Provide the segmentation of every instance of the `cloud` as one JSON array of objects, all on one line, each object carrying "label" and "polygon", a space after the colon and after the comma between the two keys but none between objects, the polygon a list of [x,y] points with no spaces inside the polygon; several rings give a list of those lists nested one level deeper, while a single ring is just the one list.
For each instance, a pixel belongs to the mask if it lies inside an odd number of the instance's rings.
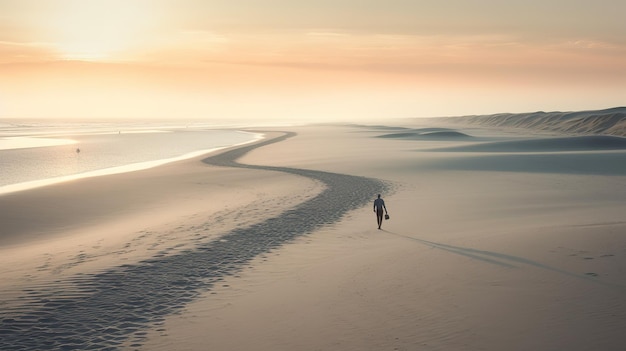
[{"label": "cloud", "polygon": [[42,42],[20,42],[0,41],[0,63],[32,62],[48,61],[56,58],[54,51],[54,44]]},{"label": "cloud", "polygon": [[583,39],[572,39],[556,45],[565,49],[575,49],[592,50],[613,51],[622,53],[626,52],[626,45],[602,41]]}]

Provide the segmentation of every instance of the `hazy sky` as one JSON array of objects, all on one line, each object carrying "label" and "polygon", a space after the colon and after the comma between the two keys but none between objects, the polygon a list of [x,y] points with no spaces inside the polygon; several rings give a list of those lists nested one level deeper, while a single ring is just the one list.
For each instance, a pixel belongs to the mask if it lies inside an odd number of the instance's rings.
[{"label": "hazy sky", "polygon": [[548,110],[577,110],[626,106],[626,0],[535,0],[515,1],[323,0],[0,0],[0,118],[109,118],[169,118],[319,120],[436,116]]}]

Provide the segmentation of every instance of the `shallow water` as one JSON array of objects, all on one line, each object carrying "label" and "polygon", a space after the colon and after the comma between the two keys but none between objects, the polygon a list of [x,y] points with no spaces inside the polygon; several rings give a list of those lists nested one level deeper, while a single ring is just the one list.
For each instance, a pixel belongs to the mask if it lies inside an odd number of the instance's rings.
[{"label": "shallow water", "polygon": [[130,129],[112,125],[81,125],[72,130],[68,127],[50,126],[40,126],[12,128],[6,127],[0,129],[0,188],[0,193],[12,192],[78,178],[125,172],[149,168],[162,164],[196,156],[221,148],[257,140],[260,135],[225,129],[175,128],[168,126],[146,125]]}]

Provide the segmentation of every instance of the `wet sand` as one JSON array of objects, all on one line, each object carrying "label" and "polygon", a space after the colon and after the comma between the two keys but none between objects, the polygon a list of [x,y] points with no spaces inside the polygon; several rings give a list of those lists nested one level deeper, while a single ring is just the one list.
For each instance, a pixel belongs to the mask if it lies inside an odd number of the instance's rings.
[{"label": "wet sand", "polygon": [[[123,340],[129,339],[141,342],[145,327],[162,321],[163,317],[174,313],[196,298],[199,292],[209,289],[224,277],[240,271],[255,257],[267,253],[304,234],[313,232],[318,227],[336,222],[347,212],[368,202],[370,194],[386,187],[381,182],[366,178],[309,170],[236,164],[234,160],[257,147],[293,136],[293,132],[249,147],[241,147],[204,160],[205,164],[288,173],[320,182],[325,186],[318,194],[275,216],[271,216],[251,225],[233,229],[215,240],[197,244],[191,248],[172,254],[166,249],[140,262],[123,265],[92,274],[79,273],[64,280],[51,282],[43,289],[26,289],[27,297],[20,296],[20,303],[3,318],[3,347],[13,347],[17,349],[100,348],[120,345]],[[82,263],[80,254],[75,265]],[[88,255],[82,253],[83,261]],[[334,201],[337,196],[343,201]],[[104,336],[97,332],[104,331]]]},{"label": "wet sand", "polygon": [[[82,220],[69,221],[59,214],[22,230],[21,239],[3,235],[2,257],[3,271],[2,349],[20,349],[263,350],[369,350],[532,349],[619,350],[626,319],[625,280],[626,263],[625,178],[623,167],[613,165],[624,158],[624,150],[576,146],[580,141],[568,138],[557,141],[566,152],[527,144],[537,137],[473,129],[446,130],[443,135],[412,126],[310,126],[288,128],[289,133],[268,132],[268,140],[202,159],[191,160],[143,172],[81,181],[25,193],[3,202],[4,206],[19,204],[44,212],[54,204],[84,198],[84,204],[75,208]],[[391,217],[379,231],[370,205],[378,192],[384,195]],[[62,202],[56,200],[63,194],[75,194]],[[44,228],[55,228],[52,236]]]}]

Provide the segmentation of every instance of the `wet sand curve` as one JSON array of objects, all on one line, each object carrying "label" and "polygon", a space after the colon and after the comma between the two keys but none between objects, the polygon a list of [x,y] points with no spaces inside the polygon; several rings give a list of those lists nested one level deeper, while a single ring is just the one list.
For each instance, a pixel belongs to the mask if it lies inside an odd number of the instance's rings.
[{"label": "wet sand curve", "polygon": [[327,187],[319,194],[279,215],[248,227],[234,229],[218,239],[172,256],[160,255],[136,264],[124,265],[99,273],[77,275],[66,281],[58,281],[49,285],[24,291],[21,306],[0,311],[0,350],[114,350],[124,347],[141,347],[149,328],[157,328],[167,316],[183,309],[186,304],[197,298],[227,276],[233,275],[249,265],[254,258],[271,251],[302,235],[308,234],[323,226],[337,222],[348,212],[368,204],[374,193],[386,191],[390,185],[378,180],[349,175],[294,168],[238,164],[236,160],[253,149],[293,137],[296,133],[285,133],[283,136],[227,151],[203,160],[207,164],[216,166],[249,168],[290,173],[321,181]]}]

